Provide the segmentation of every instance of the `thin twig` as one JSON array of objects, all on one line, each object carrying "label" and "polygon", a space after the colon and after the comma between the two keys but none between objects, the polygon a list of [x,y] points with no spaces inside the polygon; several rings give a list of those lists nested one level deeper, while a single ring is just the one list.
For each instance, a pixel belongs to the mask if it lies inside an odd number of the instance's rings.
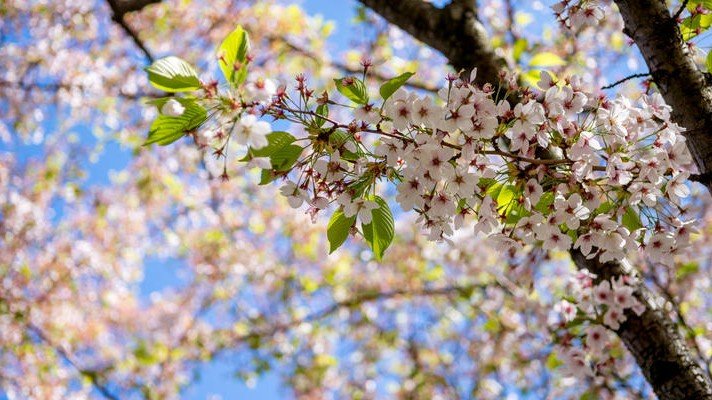
[{"label": "thin twig", "polygon": [[142,51],[149,63],[153,63],[154,59],[151,53],[144,44],[138,36],[138,34],[128,25],[124,19],[124,15],[126,11],[122,9],[119,5],[116,0],[107,0],[108,3],[112,11],[112,20],[118,24],[129,36],[133,41],[138,48]]},{"label": "thin twig", "polygon": [[[357,74],[363,72],[363,69],[358,67],[354,67],[342,62],[334,60],[330,61],[325,61],[324,58],[314,53],[291,42],[285,37],[271,35],[267,35],[265,38],[271,42],[280,42],[295,52],[302,55],[307,58],[321,64],[326,64],[347,73]],[[405,86],[434,93],[438,92],[438,87],[419,81],[415,80],[406,82]],[[376,70],[371,69],[369,72],[369,76],[376,79],[377,81],[384,82],[390,79],[381,72]]]},{"label": "thin twig", "polygon": [[27,328],[34,333],[43,342],[54,349],[58,354],[83,376],[88,378],[93,386],[106,398],[110,400],[119,400],[119,397],[111,393],[107,387],[100,382],[95,371],[88,370],[82,368],[69,352],[64,349],[61,345],[54,344],[44,333],[40,328],[30,323]]},{"label": "thin twig", "polygon": [[628,76],[609,85],[603,86],[601,89],[603,90],[610,89],[629,80],[642,77],[648,77],[652,74],[648,73],[639,73]]},{"label": "thin twig", "polygon": [[673,20],[677,20],[681,14],[685,9],[688,3],[688,0],[684,0],[679,8],[676,12],[673,17]]}]

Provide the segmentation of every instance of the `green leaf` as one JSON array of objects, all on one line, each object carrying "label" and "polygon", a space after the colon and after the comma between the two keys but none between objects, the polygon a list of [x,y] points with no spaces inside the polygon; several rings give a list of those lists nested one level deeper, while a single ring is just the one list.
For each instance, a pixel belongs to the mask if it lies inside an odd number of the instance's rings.
[{"label": "green leaf", "polygon": [[169,56],[155,61],[155,62],[144,70],[148,73],[149,82],[158,89],[168,92],[176,92],[193,91],[201,88],[201,84],[195,69],[187,62],[175,56]]},{"label": "green leaf", "polygon": [[541,195],[538,203],[534,206],[535,210],[545,215],[548,215],[550,211],[549,207],[554,203],[555,195],[551,192],[546,192]]},{"label": "green leaf", "polygon": [[692,0],[687,3],[687,9],[690,11],[694,11],[698,6],[702,6],[704,8],[708,10],[712,10],[712,0]]},{"label": "green leaf", "polygon": [[178,98],[174,99],[178,101],[186,108],[183,114],[177,117],[173,117],[161,114],[154,121],[150,128],[148,137],[144,145],[156,143],[160,145],[167,145],[172,143],[184,136],[188,132],[200,126],[207,118],[207,114],[206,110],[192,99]]},{"label": "green leaf", "polygon": [[611,201],[607,201],[603,203],[594,211],[594,215],[605,214],[607,214],[612,210],[615,205],[615,203]]},{"label": "green leaf", "polygon": [[347,142],[354,142],[353,136],[346,132],[342,130],[338,130],[331,133],[328,140],[330,145],[334,149],[338,149],[341,153],[341,157],[346,160],[356,160],[360,157],[357,154],[346,149],[344,146]]},{"label": "green leaf", "polygon": [[329,254],[331,254],[343,244],[348,237],[351,228],[354,224],[356,220],[356,216],[346,217],[343,212],[342,208],[340,208],[334,212],[328,224],[327,231],[327,236],[330,246]]},{"label": "green leaf", "polygon": [[296,138],[288,132],[280,131],[275,131],[267,135],[268,145],[258,149],[250,148],[250,155],[240,160],[241,161],[247,161],[251,158],[256,157],[270,157],[276,152],[294,142]]},{"label": "green leaf", "polygon": [[303,150],[301,146],[291,144],[274,152],[270,157],[272,164],[274,170],[281,171],[286,171],[292,168],[292,167],[299,158]]},{"label": "green leaf", "polygon": [[408,79],[415,74],[411,72],[407,72],[400,75],[389,80],[382,84],[379,91],[382,98],[383,98],[384,102],[390,97],[401,87],[406,83]]},{"label": "green leaf", "polygon": [[506,184],[501,187],[497,196],[495,199],[498,205],[498,209],[506,209],[510,207],[512,203],[518,195],[518,192],[516,186],[510,184]]},{"label": "green leaf", "polygon": [[[359,79],[355,77],[349,77],[341,79],[334,79],[334,82],[338,91],[343,95],[352,101],[358,104],[364,105],[368,103],[368,96],[366,88],[363,82]],[[350,81],[350,83],[346,82],[347,84],[343,81]]]},{"label": "green leaf", "polygon": [[565,61],[559,56],[551,52],[543,52],[535,55],[530,59],[529,65],[533,67],[545,67],[558,66],[565,65]]},{"label": "green leaf", "polygon": [[498,333],[501,329],[501,324],[497,316],[493,316],[488,319],[483,325],[484,330],[491,333]]},{"label": "green leaf", "polygon": [[327,104],[320,104],[316,109],[316,114],[320,116],[320,117],[316,117],[315,120],[317,127],[319,127],[323,126],[326,121],[326,119],[321,117],[321,116],[326,117],[328,117],[329,113],[329,112]]},{"label": "green leaf", "polygon": [[623,226],[630,230],[631,232],[644,227],[637,212],[633,208],[629,206],[626,210],[622,217],[622,222]]},{"label": "green leaf", "polygon": [[260,181],[259,180],[259,185],[265,185],[273,181],[276,177],[276,176],[272,170],[267,170],[263,169],[261,172]]},{"label": "green leaf", "polygon": [[549,370],[553,370],[557,368],[562,365],[563,365],[563,362],[558,359],[555,353],[550,353],[546,360],[546,366]]},{"label": "green leaf", "polygon": [[520,38],[515,41],[515,42],[513,46],[513,56],[515,61],[519,61],[523,52],[528,48],[528,42],[525,38]]},{"label": "green leaf", "polygon": [[244,82],[247,76],[247,56],[250,47],[248,33],[240,26],[236,26],[238,27],[226,37],[218,48],[218,59],[219,66],[226,80],[230,83],[235,86],[239,85]]},{"label": "green leaf", "polygon": [[262,185],[272,182],[276,177],[273,171],[288,171],[298,159],[301,154],[302,150],[300,146],[292,144],[296,139],[293,135],[282,131],[276,131],[267,135],[268,145],[258,149],[251,148],[246,156],[239,161],[248,161],[256,157],[266,157],[270,158],[272,170],[263,170],[259,184]]},{"label": "green leaf", "polygon": [[385,200],[378,196],[373,195],[368,198],[378,203],[379,207],[372,210],[372,220],[370,224],[362,224],[362,230],[364,238],[371,248],[377,260],[381,260],[385,251],[389,246],[393,240],[395,233],[394,220],[390,209]]},{"label": "green leaf", "polygon": [[690,275],[696,273],[699,269],[699,263],[695,262],[688,262],[681,265],[676,271],[676,278],[681,280]]},{"label": "green leaf", "polygon": [[687,17],[681,22],[679,26],[684,40],[689,40],[702,33],[709,29],[712,24],[712,14],[696,14],[698,15]]},{"label": "green leaf", "polygon": [[706,58],[706,62],[707,72],[712,72],[712,51],[709,51],[707,56]]}]

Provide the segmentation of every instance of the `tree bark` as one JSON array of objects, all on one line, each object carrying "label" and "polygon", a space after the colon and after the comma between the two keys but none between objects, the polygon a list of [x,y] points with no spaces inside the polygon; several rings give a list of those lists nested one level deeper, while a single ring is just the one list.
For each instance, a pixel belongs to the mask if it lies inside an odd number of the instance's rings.
[{"label": "tree bark", "polygon": [[[692,357],[676,325],[662,307],[663,302],[659,295],[653,292],[639,279],[634,296],[647,307],[640,317],[630,310],[626,312],[627,319],[616,332],[637,361],[644,375],[660,399],[696,399],[705,400],[712,399],[712,386],[708,376]],[[571,255],[578,268],[586,269],[597,274],[597,280],[609,280],[620,275],[635,274],[632,267],[623,263],[601,263],[597,260],[588,260],[579,251],[572,251]]]},{"label": "tree bark", "polygon": [[478,67],[476,82],[480,84],[488,83],[497,84],[499,80],[499,73],[504,65],[504,61],[497,57],[489,44],[485,29],[477,17],[476,1],[472,0],[454,0],[442,9],[421,0],[358,0],[363,4],[377,13],[392,24],[402,29],[418,40],[440,52],[447,58],[449,62],[458,72],[462,70],[464,75],[468,76],[473,67]]},{"label": "tree bark", "polygon": [[683,42],[677,23],[672,17],[664,0],[615,0],[625,23],[624,33],[631,37],[639,48],[653,78],[667,104],[672,107],[672,117],[675,122],[686,128],[687,145],[699,170],[700,175],[695,179],[706,185],[712,192],[712,88],[709,76],[698,69],[690,55],[688,47]]},{"label": "tree bark", "polygon": [[[626,29],[639,45],[655,81],[660,87],[666,102],[673,107],[673,119],[687,129],[688,146],[699,168],[701,177],[709,177],[712,170],[712,92],[707,86],[705,78],[696,68],[683,47],[676,27],[662,1],[617,1],[626,22]],[[712,400],[712,385],[710,378],[694,360],[677,327],[668,314],[661,309],[658,297],[641,280],[635,294],[647,309],[639,316],[629,311],[626,321],[616,332],[634,356],[644,375],[660,399],[671,400],[693,399]],[[443,53],[457,70],[478,67],[478,81],[496,83],[498,79],[498,69],[503,65],[488,46],[481,23],[476,20],[475,0],[454,0],[442,10],[420,0],[391,1],[387,0],[358,0],[363,4],[412,35],[417,39]],[[575,250],[570,254],[579,269],[587,269],[602,279],[609,279],[630,272],[620,263],[601,263],[595,259],[588,260]],[[647,3],[656,3],[657,8]],[[705,182],[709,189],[711,182]]]}]

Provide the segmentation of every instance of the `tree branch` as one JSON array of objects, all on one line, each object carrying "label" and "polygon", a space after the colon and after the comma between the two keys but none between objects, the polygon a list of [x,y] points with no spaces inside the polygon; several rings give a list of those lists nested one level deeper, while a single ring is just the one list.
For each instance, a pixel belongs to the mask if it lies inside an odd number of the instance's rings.
[{"label": "tree branch", "polygon": [[[673,107],[673,118],[687,128],[688,145],[702,174],[712,169],[712,140],[705,140],[712,130],[712,92],[706,88],[704,78],[683,50],[677,29],[663,1],[629,1],[616,0],[620,7],[630,36],[648,45],[643,52],[652,75],[669,104]],[[639,317],[632,313],[616,332],[634,356],[647,379],[661,399],[712,399],[712,385],[700,367],[693,360],[673,321],[658,305],[656,295],[641,282],[635,293],[647,308]],[[387,1],[383,0],[358,0],[393,24],[397,25],[417,39],[442,52],[455,68],[468,70],[478,66],[478,82],[498,82],[501,62],[488,47],[481,25],[477,20],[473,0],[454,0],[442,10],[420,0]],[[588,269],[604,280],[630,272],[619,263],[600,263],[597,259],[587,260],[580,252],[572,251],[571,256],[578,267]],[[656,9],[664,9],[667,20],[651,17],[650,13]],[[651,26],[643,30],[628,21],[637,18]]]},{"label": "tree branch", "polygon": [[[654,0],[616,0],[625,24],[624,32],[633,39],[642,53],[653,79],[665,100],[672,108],[672,117],[675,122],[686,128],[687,144],[701,175],[712,173],[712,88],[704,74],[698,69],[683,41],[675,19],[671,15],[664,1]],[[706,187],[712,191],[712,183],[706,182]]]},{"label": "tree branch", "polygon": [[139,37],[137,33],[126,23],[124,16],[126,13],[140,10],[147,5],[160,2],[162,0],[107,0],[108,3],[112,11],[112,20],[120,26],[132,40],[135,44],[144,54],[149,64],[154,62],[154,57]]},{"label": "tree branch", "polygon": [[[280,42],[293,51],[317,63],[329,65],[346,73],[358,74],[363,72],[363,68],[355,67],[351,66],[346,63],[334,60],[326,62],[323,58],[307,49],[290,42],[288,38],[280,36],[266,35],[265,38],[271,42]],[[404,85],[411,88],[436,93],[439,88],[422,81],[414,80],[410,80]],[[380,71],[370,68],[368,76],[380,82],[384,82],[390,79]]]},{"label": "tree branch", "polygon": [[638,73],[636,74],[630,75],[615,82],[611,84],[601,87],[602,90],[610,89],[629,80],[642,77],[649,77],[651,73]]},{"label": "tree branch", "polygon": [[438,8],[421,0],[402,0],[398,1],[384,0],[358,0],[363,4],[374,11],[392,24],[402,29],[418,40],[442,53],[456,70],[463,70],[467,75],[472,68],[477,67],[478,71],[476,82],[481,83],[499,83],[499,73],[504,64],[503,60],[497,57],[489,45],[484,27],[478,20],[474,0],[454,0],[444,8]]},{"label": "tree branch", "polygon": [[72,355],[60,345],[56,345],[40,328],[30,323],[27,327],[29,331],[33,332],[39,339],[47,345],[53,348],[56,353],[60,355],[63,359],[79,372],[81,376],[88,378],[94,388],[102,394],[107,400],[119,400],[119,398],[109,391],[109,389],[100,382],[96,372],[82,368]]},{"label": "tree branch", "polygon": [[[630,310],[626,312],[626,320],[616,332],[636,360],[646,378],[660,399],[671,400],[693,399],[706,400],[712,399],[712,383],[701,367],[693,359],[676,325],[661,305],[664,303],[657,294],[648,289],[640,278],[635,293],[636,298],[646,306],[645,311],[639,316]],[[634,274],[633,268],[625,262],[600,263],[597,259],[586,259],[579,251],[571,251],[572,257],[579,269],[587,269],[597,275],[598,280],[609,280],[618,276]]]}]

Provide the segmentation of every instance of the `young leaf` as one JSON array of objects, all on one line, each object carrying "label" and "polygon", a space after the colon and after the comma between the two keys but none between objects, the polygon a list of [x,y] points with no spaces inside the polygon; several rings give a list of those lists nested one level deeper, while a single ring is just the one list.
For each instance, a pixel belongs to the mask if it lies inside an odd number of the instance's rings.
[{"label": "young leaf", "polygon": [[407,72],[400,75],[389,80],[382,84],[379,91],[382,98],[383,98],[384,102],[390,97],[401,87],[406,83],[408,79],[415,74],[411,72]]},{"label": "young leaf", "polygon": [[707,72],[712,72],[712,51],[710,51],[707,56],[706,58],[706,62]]},{"label": "young leaf", "polygon": [[223,41],[218,49],[218,62],[221,70],[226,80],[230,83],[235,86],[239,85],[244,82],[247,76],[247,55],[249,51],[249,38],[245,30],[239,25],[235,30],[230,33]]},{"label": "young leaf", "polygon": [[247,161],[251,158],[256,157],[271,157],[275,153],[285,147],[293,143],[296,139],[294,136],[286,132],[280,131],[275,131],[267,135],[268,145],[258,149],[251,148],[248,156],[239,161]]},{"label": "young leaf", "polygon": [[528,46],[528,42],[525,38],[520,38],[515,41],[515,42],[513,46],[513,56],[515,60],[515,61],[519,61],[521,57],[521,56],[526,50]]},{"label": "young leaf", "polygon": [[268,145],[258,149],[250,149],[249,154],[239,161],[248,161],[255,157],[269,157],[271,162],[272,170],[263,170],[259,184],[262,185],[272,182],[275,178],[275,174],[271,171],[285,171],[290,169],[292,165],[296,162],[301,154],[302,150],[300,146],[292,144],[297,138],[286,132],[280,131],[276,131],[267,135]]},{"label": "young leaf", "polygon": [[355,77],[349,77],[341,79],[334,79],[334,82],[338,91],[343,95],[352,101],[358,104],[364,105],[368,103],[368,96],[366,88],[363,82],[359,79]]},{"label": "young leaf", "polygon": [[148,75],[149,82],[158,89],[168,92],[176,92],[193,91],[201,88],[200,81],[194,68],[187,62],[175,56],[169,56],[155,61],[151,66],[144,68]]},{"label": "young leaf", "polygon": [[281,148],[270,155],[270,157],[273,169],[279,171],[286,171],[292,168],[294,164],[299,158],[301,154],[303,149],[301,146],[291,144]]},{"label": "young leaf", "polygon": [[326,119],[321,117],[328,117],[329,113],[328,106],[325,104],[320,104],[316,109],[316,113],[320,117],[316,117],[315,120],[317,127],[322,127],[326,121]]},{"label": "young leaf", "polygon": [[351,217],[346,217],[343,212],[342,208],[340,208],[334,212],[328,224],[327,232],[327,236],[330,246],[329,254],[331,254],[345,242],[351,228],[354,224],[356,219],[355,215]]},{"label": "young leaf", "polygon": [[630,206],[626,208],[624,215],[623,213],[622,222],[623,226],[630,230],[631,232],[643,227],[641,220],[637,212]]},{"label": "young leaf", "polygon": [[372,210],[372,220],[370,224],[362,224],[362,230],[364,238],[371,248],[377,260],[381,260],[385,251],[391,243],[395,235],[393,217],[390,209],[387,203],[380,196],[370,196],[369,199],[378,203],[379,207]]},{"label": "young leaf", "polygon": [[150,128],[148,137],[144,145],[156,143],[160,145],[167,145],[172,143],[184,136],[186,132],[190,131],[200,126],[207,118],[207,113],[204,108],[191,99],[179,98],[174,98],[178,101],[186,108],[182,115],[175,117],[160,114],[153,123]]},{"label": "young leaf", "polygon": [[553,53],[549,52],[543,52],[537,54],[532,57],[529,63],[530,67],[543,67],[560,66],[565,64],[565,61],[559,56]]}]

